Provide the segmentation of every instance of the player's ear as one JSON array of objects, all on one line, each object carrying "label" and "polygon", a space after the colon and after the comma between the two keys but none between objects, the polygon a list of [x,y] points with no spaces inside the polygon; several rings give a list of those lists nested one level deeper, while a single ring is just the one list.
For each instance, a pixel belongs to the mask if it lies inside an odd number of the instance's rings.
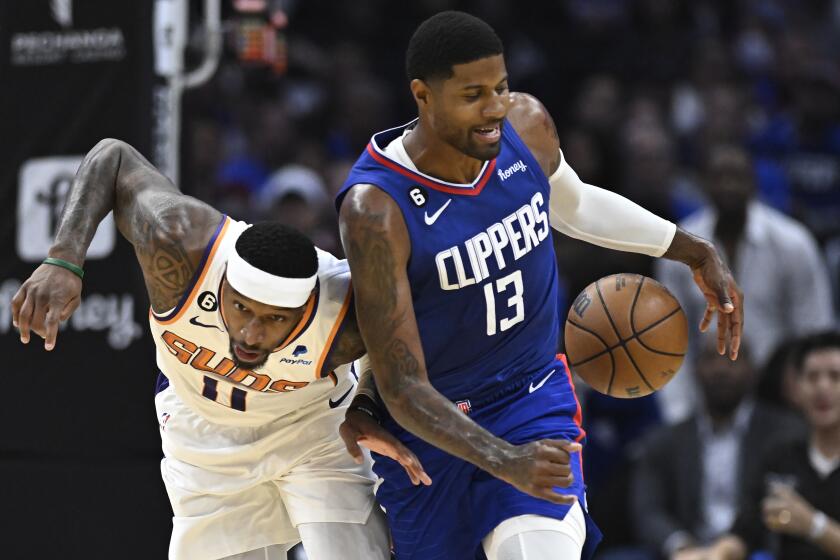
[{"label": "player's ear", "polygon": [[413,79],[410,83],[410,88],[413,96],[419,107],[429,103],[430,89],[427,83],[420,79]]}]

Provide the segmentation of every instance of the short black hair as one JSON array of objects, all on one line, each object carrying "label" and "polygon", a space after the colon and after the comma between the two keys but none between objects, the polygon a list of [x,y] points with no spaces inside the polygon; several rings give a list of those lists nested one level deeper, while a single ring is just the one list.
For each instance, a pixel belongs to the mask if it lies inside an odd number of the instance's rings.
[{"label": "short black hair", "polygon": [[796,352],[795,367],[797,373],[801,373],[805,362],[809,355],[815,352],[825,350],[836,350],[840,351],[840,331],[832,330],[811,335],[803,338],[799,341]]},{"label": "short black hair", "polygon": [[256,268],[273,275],[288,278],[309,278],[318,271],[318,259],[316,250],[311,240],[296,229],[276,222],[262,222],[255,224],[244,231],[236,241],[235,248],[240,257]]},{"label": "short black hair", "polygon": [[441,78],[445,80],[453,76],[453,65],[466,63],[503,53],[502,42],[491,26],[479,18],[461,11],[443,11],[429,18],[420,24],[409,41],[406,56],[406,71],[409,80],[417,79],[426,80]]}]

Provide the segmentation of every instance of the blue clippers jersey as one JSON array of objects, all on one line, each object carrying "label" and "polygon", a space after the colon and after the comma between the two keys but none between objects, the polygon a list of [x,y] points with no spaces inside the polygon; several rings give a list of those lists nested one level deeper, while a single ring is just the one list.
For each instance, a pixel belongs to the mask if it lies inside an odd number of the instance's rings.
[{"label": "blue clippers jersey", "polygon": [[502,129],[502,148],[497,158],[486,163],[477,179],[470,185],[450,184],[410,170],[384,155],[384,148],[411,124],[375,134],[365,152],[358,159],[336,200],[339,207],[347,190],[355,184],[373,184],[392,196],[402,211],[412,245],[408,271],[414,307],[430,381],[436,389],[452,400],[488,397],[503,384],[537,370],[555,358],[559,333],[557,271],[548,218],[549,184],[538,163],[507,120]]}]

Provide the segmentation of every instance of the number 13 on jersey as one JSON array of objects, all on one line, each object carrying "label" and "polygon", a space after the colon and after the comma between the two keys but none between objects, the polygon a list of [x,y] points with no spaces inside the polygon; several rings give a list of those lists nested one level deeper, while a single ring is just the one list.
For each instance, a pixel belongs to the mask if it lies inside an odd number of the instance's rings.
[{"label": "number 13 on jersey", "polygon": [[[484,292],[487,308],[487,335],[492,336],[499,332],[505,331],[524,320],[523,284],[521,270],[516,271],[495,281],[484,284]],[[508,316],[497,321],[496,306],[496,299],[497,295],[504,297],[508,296],[506,302],[506,310],[513,310],[505,314]]]}]

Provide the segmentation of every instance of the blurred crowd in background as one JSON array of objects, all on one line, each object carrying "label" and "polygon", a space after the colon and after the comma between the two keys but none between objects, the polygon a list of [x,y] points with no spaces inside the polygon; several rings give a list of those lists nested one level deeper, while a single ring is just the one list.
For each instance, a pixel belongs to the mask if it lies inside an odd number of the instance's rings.
[{"label": "blurred crowd in background", "polygon": [[[634,272],[658,278],[678,296],[690,319],[692,348],[681,374],[657,396],[629,401],[610,399],[582,389],[589,440],[587,475],[593,513],[607,535],[606,547],[631,546],[644,544],[631,489],[639,458],[654,455],[655,445],[678,429],[701,432],[712,385],[737,393],[730,417],[734,426],[742,402],[764,402],[795,415],[793,341],[807,334],[837,327],[840,309],[840,0],[572,0],[545,2],[416,0],[411,2],[290,0],[263,4],[282,50],[280,64],[249,64],[241,59],[243,34],[227,33],[225,56],[212,82],[185,96],[183,189],[242,220],[278,219],[308,233],[319,247],[342,256],[333,199],[372,133],[407,122],[417,115],[404,73],[404,49],[417,23],[443,9],[464,9],[488,21],[502,37],[512,90],[532,93],[544,103],[556,121],[564,156],[584,181],[618,192],[689,230],[715,241],[745,292],[747,314],[743,355],[735,367],[715,359],[708,351],[709,340],[696,332],[704,305],[686,267],[635,255],[611,252],[560,237],[555,239],[566,302],[598,277],[617,272]],[[724,505],[725,514],[696,511],[694,543],[708,542],[727,530],[735,514]],[[717,468],[738,471],[737,454],[728,454]],[[797,424],[780,413],[768,413],[782,428]],[[653,548],[653,554],[672,556],[673,550]],[[660,545],[676,530],[662,530]]]}]

